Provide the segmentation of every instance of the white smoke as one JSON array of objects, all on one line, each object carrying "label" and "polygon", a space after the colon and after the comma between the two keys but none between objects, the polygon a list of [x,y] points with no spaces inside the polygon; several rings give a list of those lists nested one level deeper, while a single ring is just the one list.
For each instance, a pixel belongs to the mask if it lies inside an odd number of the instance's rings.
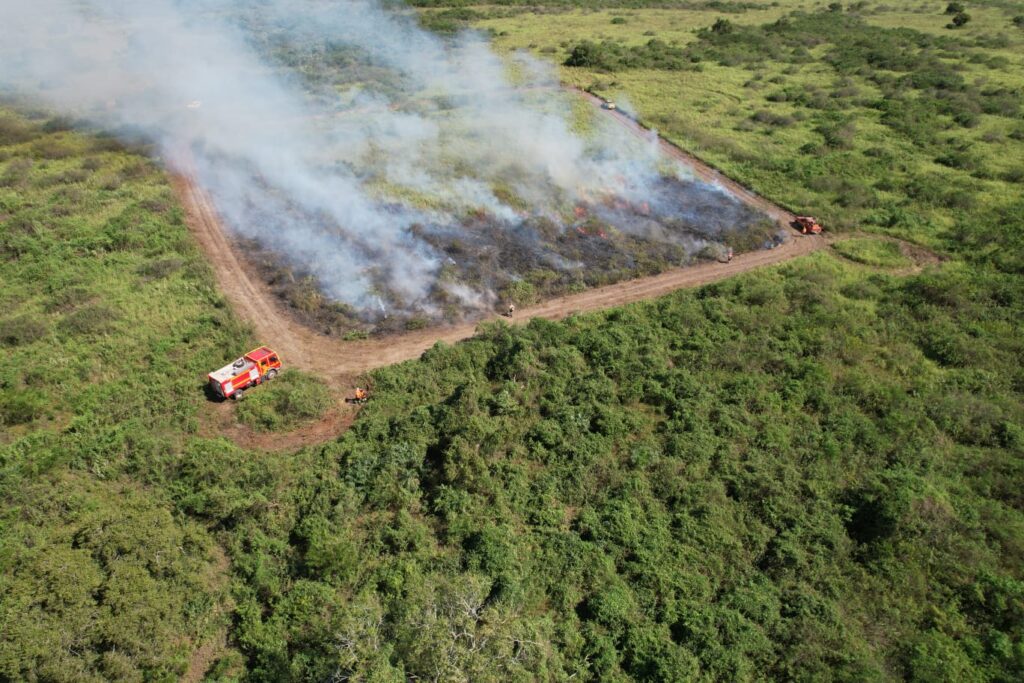
[{"label": "white smoke", "polygon": [[[445,257],[415,236],[414,225],[456,229],[465,212],[480,208],[501,221],[516,222],[523,211],[496,196],[499,184],[542,215],[555,215],[578,197],[610,188],[627,200],[642,200],[659,164],[655,141],[638,139],[607,124],[585,140],[570,129],[570,104],[548,67],[524,55],[503,61],[478,36],[467,34],[446,42],[419,28],[411,14],[368,0],[267,0],[249,3],[214,0],[0,0],[0,87],[43,98],[57,108],[114,129],[129,128],[152,139],[172,166],[195,175],[233,231],[258,240],[314,274],[329,296],[364,310],[378,308],[383,289],[390,304],[424,309]],[[291,45],[344,45],[364,60],[391,73],[398,87],[369,82],[317,90],[269,58],[257,39],[267,31]],[[469,307],[492,305],[492,295],[448,282],[440,288]],[[509,69],[514,66],[520,82],[512,86]]]}]

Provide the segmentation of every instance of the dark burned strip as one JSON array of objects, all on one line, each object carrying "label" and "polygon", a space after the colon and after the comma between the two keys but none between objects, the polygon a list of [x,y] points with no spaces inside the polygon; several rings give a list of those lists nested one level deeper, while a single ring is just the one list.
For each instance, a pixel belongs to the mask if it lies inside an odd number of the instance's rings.
[{"label": "dark burned strip", "polygon": [[[362,273],[374,283],[375,302],[361,309],[331,301],[308,268],[287,262],[268,245],[255,243],[252,257],[264,279],[300,319],[326,332],[343,335],[349,331],[388,332],[415,325],[469,320],[515,301],[526,304],[586,287],[600,286],[639,276],[650,275],[712,257],[720,248],[730,247],[739,252],[771,247],[778,243],[778,226],[763,214],[713,186],[694,180],[663,177],[650,184],[642,199],[631,201],[612,193],[591,193],[575,203],[565,202],[561,214],[520,211],[518,219],[500,218],[483,209],[469,211],[453,223],[415,221],[401,234],[402,247],[432,254],[439,263],[436,281],[423,301],[405,301],[387,285],[394,274],[369,270]],[[369,258],[386,248],[363,237],[355,239],[341,225],[331,230],[328,216],[302,216],[303,220],[321,220],[321,229],[337,232],[339,246]],[[411,211],[404,205],[393,203],[383,206],[399,222],[408,222]]]}]

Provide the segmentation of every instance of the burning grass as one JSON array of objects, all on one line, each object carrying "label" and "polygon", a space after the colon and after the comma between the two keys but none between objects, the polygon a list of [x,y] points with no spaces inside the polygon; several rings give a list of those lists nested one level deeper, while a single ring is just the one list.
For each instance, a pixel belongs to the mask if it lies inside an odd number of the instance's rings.
[{"label": "burning grass", "polygon": [[374,279],[375,304],[362,309],[333,300],[310,271],[283,258],[269,243],[244,239],[242,248],[269,287],[301,321],[325,333],[341,336],[356,334],[384,334],[483,317],[504,309],[508,304],[529,305],[545,299],[717,258],[730,247],[737,253],[775,246],[781,240],[779,224],[715,187],[692,180],[664,177],[652,185],[647,200],[632,203],[610,192],[597,193],[565,206],[561,213],[531,212],[514,196],[503,197],[505,205],[522,205],[516,217],[499,217],[483,209],[466,212],[456,224],[414,224],[407,236],[438,257],[440,264],[436,280],[425,301],[407,302],[389,286],[384,274]]}]

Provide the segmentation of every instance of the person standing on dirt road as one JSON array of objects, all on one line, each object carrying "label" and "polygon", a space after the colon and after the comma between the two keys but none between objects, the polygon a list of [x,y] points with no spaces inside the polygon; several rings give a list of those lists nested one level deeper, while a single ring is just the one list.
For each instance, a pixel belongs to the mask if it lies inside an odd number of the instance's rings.
[{"label": "person standing on dirt road", "polygon": [[515,306],[514,303],[510,303],[508,307],[507,317],[512,318],[515,310]]}]

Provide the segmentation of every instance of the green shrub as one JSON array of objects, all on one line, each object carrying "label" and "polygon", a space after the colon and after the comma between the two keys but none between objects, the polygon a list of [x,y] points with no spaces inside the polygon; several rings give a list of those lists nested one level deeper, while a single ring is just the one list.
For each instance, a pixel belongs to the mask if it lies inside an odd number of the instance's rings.
[{"label": "green shrub", "polygon": [[459,7],[437,11],[427,12],[420,14],[420,24],[427,29],[439,33],[454,33],[464,28],[472,21],[484,18],[481,13],[469,7]]},{"label": "green shrub", "polygon": [[729,20],[719,17],[711,27],[710,31],[715,34],[723,35],[732,33],[734,30],[734,25]]},{"label": "green shrub", "polygon": [[322,417],[331,406],[334,400],[329,389],[320,379],[296,370],[287,370],[274,380],[249,390],[237,407],[237,420],[256,429],[270,431],[291,429],[302,423]]},{"label": "green shrub", "polygon": [[513,282],[508,285],[499,293],[499,297],[504,305],[505,302],[519,306],[527,306],[537,302],[537,297],[536,287],[531,282],[524,280],[519,280]]},{"label": "green shrub", "polygon": [[176,257],[169,257],[144,264],[137,269],[137,273],[145,280],[156,280],[165,278],[180,270],[184,265],[184,260]]},{"label": "green shrub", "polygon": [[38,314],[23,314],[0,321],[0,344],[7,346],[18,346],[29,344],[45,337],[48,332],[48,327]]},{"label": "green shrub", "polygon": [[0,424],[11,426],[29,423],[45,414],[47,407],[46,397],[39,391],[32,389],[18,391],[8,390],[0,392]]},{"label": "green shrub", "polygon": [[965,12],[959,12],[953,16],[951,23],[947,25],[947,28],[959,28],[967,24],[971,19],[970,15]]},{"label": "green shrub", "polygon": [[68,145],[58,136],[48,136],[38,140],[32,144],[32,153],[37,159],[54,160],[66,159],[74,155],[76,151]]},{"label": "green shrub", "polygon": [[8,162],[0,178],[0,187],[13,187],[22,183],[27,180],[29,173],[33,167],[33,161],[29,158],[17,158]]},{"label": "green shrub", "polygon": [[573,47],[563,65],[611,72],[620,70],[641,68],[674,71],[690,68],[691,62],[684,49],[672,46],[656,38],[652,38],[645,44],[638,46],[624,46],[611,41],[596,43],[584,40]]},{"label": "green shrub", "polygon": [[57,325],[58,331],[67,336],[76,336],[104,334],[112,329],[115,322],[121,318],[116,310],[104,304],[86,304],[74,310],[63,318]]},{"label": "green shrub", "polygon": [[31,140],[37,135],[32,126],[23,120],[4,113],[0,113],[0,146],[15,145]]},{"label": "green shrub", "polygon": [[55,133],[73,130],[74,126],[74,122],[71,118],[64,116],[56,116],[49,119],[42,127],[43,132],[48,133]]},{"label": "green shrub", "polygon": [[791,116],[770,112],[766,110],[759,110],[751,116],[754,121],[774,127],[787,127],[791,126],[795,123],[795,119]]}]

